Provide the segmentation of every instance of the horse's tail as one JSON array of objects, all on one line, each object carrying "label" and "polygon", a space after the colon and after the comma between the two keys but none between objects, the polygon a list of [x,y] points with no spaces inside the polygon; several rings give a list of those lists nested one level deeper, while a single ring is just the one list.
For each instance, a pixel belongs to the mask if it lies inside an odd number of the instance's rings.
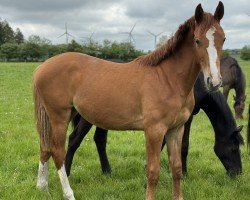
[{"label": "horse's tail", "polygon": [[78,112],[72,119],[71,121],[73,130],[75,129],[79,122],[81,118],[81,116]]},{"label": "horse's tail", "polygon": [[35,117],[37,130],[40,136],[40,145],[42,150],[45,151],[50,151],[50,139],[51,127],[50,123],[49,118],[43,105],[42,105],[40,96],[35,84],[34,83],[33,89],[33,93],[35,109]]},{"label": "horse's tail", "polygon": [[249,102],[248,116],[248,122],[247,135],[247,144],[249,150],[250,142],[250,104]]}]

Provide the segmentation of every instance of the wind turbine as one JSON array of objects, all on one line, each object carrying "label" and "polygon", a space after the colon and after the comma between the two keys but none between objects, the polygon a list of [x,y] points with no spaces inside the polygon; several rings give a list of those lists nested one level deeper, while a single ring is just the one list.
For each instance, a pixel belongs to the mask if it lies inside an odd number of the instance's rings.
[{"label": "wind turbine", "polygon": [[88,37],[84,36],[86,37],[81,37],[79,38],[86,39],[89,41],[90,44],[92,41],[92,39],[95,32],[92,32],[90,36]]},{"label": "wind turbine", "polygon": [[146,31],[153,36],[154,36],[154,42],[155,44],[154,45],[156,50],[157,41],[157,37],[161,35],[164,31],[157,34],[155,34],[149,31]]},{"label": "wind turbine", "polygon": [[128,39],[129,43],[131,43],[132,45],[132,40],[135,44],[135,39],[133,37],[132,33],[136,25],[136,23],[135,23],[132,28],[129,32],[122,32],[122,34],[128,34]]},{"label": "wind turbine", "polygon": [[68,38],[70,37],[74,38],[74,36],[69,33],[68,34],[67,23],[65,23],[65,32],[61,35],[57,37],[59,38],[65,35],[66,37],[66,44],[68,44]]}]

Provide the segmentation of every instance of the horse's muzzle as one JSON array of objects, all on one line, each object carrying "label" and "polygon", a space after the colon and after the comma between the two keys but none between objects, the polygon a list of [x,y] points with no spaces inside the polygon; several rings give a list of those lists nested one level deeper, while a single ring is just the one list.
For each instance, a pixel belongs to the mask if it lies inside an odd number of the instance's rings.
[{"label": "horse's muzzle", "polygon": [[219,83],[216,85],[213,84],[212,79],[213,78],[209,77],[207,79],[207,86],[209,91],[216,91],[221,87],[222,83],[222,78],[220,77]]}]

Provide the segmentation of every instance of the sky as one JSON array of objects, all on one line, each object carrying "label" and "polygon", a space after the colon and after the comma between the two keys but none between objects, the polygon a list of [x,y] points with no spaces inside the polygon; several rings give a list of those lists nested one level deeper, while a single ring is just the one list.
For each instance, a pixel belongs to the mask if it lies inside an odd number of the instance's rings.
[{"label": "sky", "polygon": [[[189,18],[194,15],[196,6],[201,3],[204,10],[213,14],[217,6],[219,1],[213,0],[124,0],[24,0],[0,0],[0,16],[2,20],[6,19],[13,28],[20,28],[26,39],[31,35],[38,35],[46,38],[50,40],[55,44],[67,42],[65,36],[57,38],[65,32],[65,24],[67,22],[68,32],[75,37],[70,39],[74,39],[80,43],[86,42],[93,32],[93,39],[100,42],[106,39],[113,41],[124,42],[128,41],[128,34],[124,33],[130,31],[135,24],[134,29],[132,33],[135,43],[136,48],[146,51],[154,49],[154,37],[147,32],[149,31],[155,34],[163,32],[158,38],[163,35],[169,36],[175,32],[180,24]],[[250,45],[250,0],[224,0],[225,14],[221,22],[227,38],[224,45],[224,49],[242,48],[246,44]]]}]

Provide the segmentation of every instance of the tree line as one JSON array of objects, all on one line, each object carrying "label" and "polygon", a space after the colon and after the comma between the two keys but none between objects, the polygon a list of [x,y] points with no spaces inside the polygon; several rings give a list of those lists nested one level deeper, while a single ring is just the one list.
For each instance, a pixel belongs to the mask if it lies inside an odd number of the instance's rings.
[{"label": "tree line", "polygon": [[135,58],[143,54],[143,52],[135,49],[133,45],[129,43],[124,43],[112,42],[108,40],[105,40],[101,43],[94,41],[90,41],[83,44],[80,44],[73,40],[68,44],[53,44],[48,40],[44,38],[40,38],[40,37],[36,35],[31,35],[25,42],[20,44],[14,43],[5,43],[1,45],[0,52],[0,58],[4,61],[43,61],[53,56],[66,52],[79,52],[87,54],[93,56],[105,59],[111,59],[130,60]]},{"label": "tree line", "polygon": [[135,58],[143,54],[143,51],[137,50],[133,44],[128,42],[120,42],[105,40],[101,43],[91,39],[87,41],[82,44],[80,44],[73,40],[68,44],[54,44],[49,40],[41,37],[37,35],[32,35],[25,39],[20,29],[18,28],[14,31],[7,21],[0,19],[0,60],[5,61],[43,61],[51,57],[61,53],[68,52],[79,52],[105,59],[111,59],[130,60]]},{"label": "tree line", "polygon": [[[143,54],[143,50],[137,50],[133,44],[129,42],[120,42],[105,40],[101,43],[91,39],[81,44],[73,40],[68,44],[54,44],[49,40],[41,37],[37,35],[32,35],[25,39],[20,29],[18,28],[14,31],[7,21],[0,19],[0,60],[5,61],[43,61],[51,57],[61,53],[68,52],[79,52],[87,54],[93,56],[105,59],[131,60]],[[241,51],[241,58],[245,60],[250,60],[250,50],[249,46],[245,46]],[[224,53],[227,54],[226,50]]]}]

